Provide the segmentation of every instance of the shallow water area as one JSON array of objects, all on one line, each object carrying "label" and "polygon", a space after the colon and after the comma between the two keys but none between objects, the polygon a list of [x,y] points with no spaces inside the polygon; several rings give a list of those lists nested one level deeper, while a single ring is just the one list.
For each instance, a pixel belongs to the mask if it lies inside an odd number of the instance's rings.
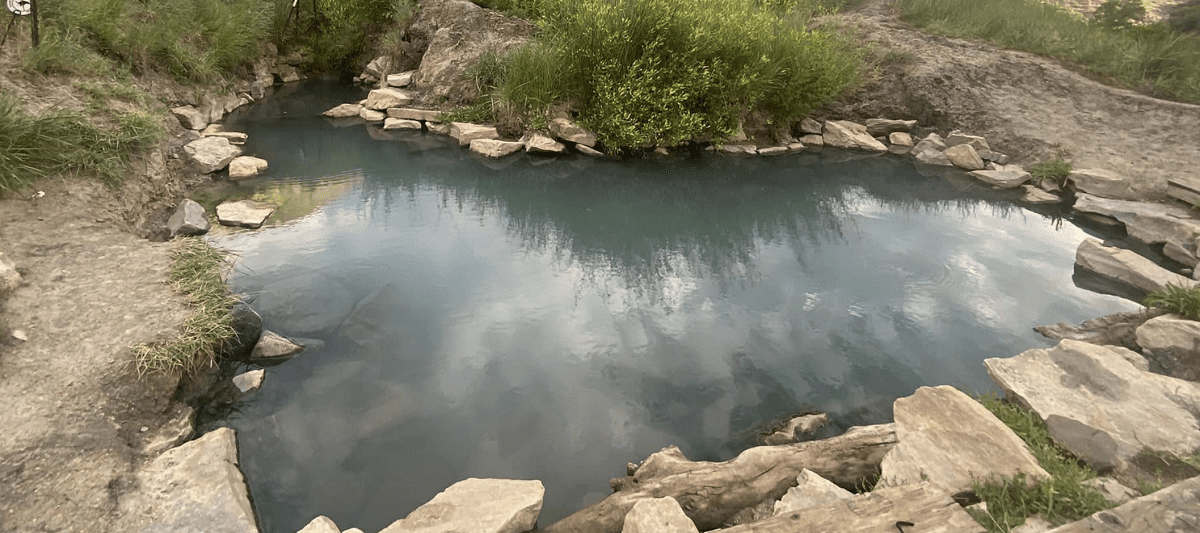
[{"label": "shallow water area", "polygon": [[951,384],[971,393],[994,390],[980,361],[1050,344],[1031,330],[1034,325],[1083,320],[1136,307],[1132,302],[1079,289],[1072,281],[1075,248],[1088,234],[1068,221],[1020,208],[1015,193],[993,191],[955,173],[924,176],[907,160],[834,151],[760,158],[689,154],[619,161],[572,156],[487,160],[469,153],[447,137],[324,120],[316,113],[362,96],[361,90],[309,82],[260,103],[230,126],[250,134],[246,152],[270,161],[268,174],[241,187],[243,193],[277,201],[287,214],[287,225],[228,234],[219,243],[238,254],[233,287],[252,296],[268,330],[321,342],[292,361],[269,369],[264,389],[227,422],[239,430],[241,459],[265,533],[292,533],[322,513],[343,527],[375,531],[404,516],[450,484],[468,477],[540,478],[547,487],[542,526],[609,494],[606,481],[665,445],[676,444],[692,459],[723,460],[754,444],[766,424],[809,409],[829,413],[836,429],[891,420],[891,402],[923,385]]}]

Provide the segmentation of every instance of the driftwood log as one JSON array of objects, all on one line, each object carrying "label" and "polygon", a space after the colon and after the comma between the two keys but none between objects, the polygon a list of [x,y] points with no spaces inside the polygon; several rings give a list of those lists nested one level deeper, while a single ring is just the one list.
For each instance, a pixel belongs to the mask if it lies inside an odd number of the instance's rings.
[{"label": "driftwood log", "polygon": [[761,446],[748,449],[735,458],[724,462],[690,462],[676,449],[669,448],[652,456],[629,477],[614,481],[616,493],[544,529],[544,533],[619,533],[623,526],[624,516],[638,500],[673,496],[700,530],[717,528],[727,519],[743,509],[756,505],[769,498],[778,499],[795,484],[800,471],[806,468],[837,484],[850,487],[876,475],[883,456],[897,443],[894,424],[853,428],[836,438],[775,446]]}]

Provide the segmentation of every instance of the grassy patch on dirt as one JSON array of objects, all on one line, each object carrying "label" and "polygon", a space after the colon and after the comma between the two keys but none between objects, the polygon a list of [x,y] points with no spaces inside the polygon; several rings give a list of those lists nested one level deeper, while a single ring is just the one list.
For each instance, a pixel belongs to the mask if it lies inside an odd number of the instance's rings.
[{"label": "grassy patch on dirt", "polygon": [[1037,462],[1053,477],[1029,484],[1023,475],[1008,479],[975,484],[974,490],[981,500],[987,503],[988,513],[971,513],[990,533],[1007,532],[1023,523],[1028,516],[1039,515],[1056,526],[1084,518],[1096,512],[1113,507],[1100,493],[1081,483],[1096,477],[1096,473],[1068,453],[1054,445],[1044,425],[1035,413],[993,397],[983,397],[980,402],[1025,441]]},{"label": "grassy patch on dirt", "polygon": [[1097,76],[1153,96],[1191,103],[1200,103],[1200,36],[1177,32],[1165,23],[1126,25],[1116,25],[1104,20],[1089,21],[1052,3],[1038,0],[993,0],[986,2],[971,0],[900,0],[903,19],[930,32],[952,36],[984,39],[1003,47],[1023,50],[1075,63]]},{"label": "grassy patch on dirt", "polygon": [[189,372],[214,364],[220,343],[234,334],[230,311],[236,300],[230,293],[222,275],[226,260],[225,254],[211,246],[202,238],[183,238],[178,240],[178,247],[173,253],[169,279],[174,289],[188,297],[195,313],[183,323],[178,339],[137,345],[134,349],[134,355],[139,373]]},{"label": "grassy patch on dirt", "polygon": [[164,128],[157,118],[137,112],[115,114],[112,118],[113,125],[97,126],[97,119],[76,111],[58,110],[35,116],[24,111],[18,99],[8,94],[0,93],[0,191],[14,190],[29,184],[39,178],[63,172],[93,174],[114,185],[119,182],[132,155],[156,142],[163,134]]},{"label": "grassy patch on dirt", "polygon": [[1029,171],[1033,180],[1037,181],[1050,180],[1055,182],[1062,186],[1065,186],[1067,178],[1073,168],[1072,162],[1059,159],[1052,160],[1041,162],[1030,167]]},{"label": "grassy patch on dirt", "polygon": [[1152,292],[1145,298],[1144,303],[1147,307],[1157,307],[1193,320],[1200,320],[1200,287],[1190,289],[1172,285],[1168,285],[1165,290]]}]

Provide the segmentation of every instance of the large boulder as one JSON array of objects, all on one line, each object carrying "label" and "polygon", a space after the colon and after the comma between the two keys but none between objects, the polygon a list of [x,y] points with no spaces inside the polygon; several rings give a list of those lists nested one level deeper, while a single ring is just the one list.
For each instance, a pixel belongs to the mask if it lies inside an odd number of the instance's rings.
[{"label": "large boulder", "polygon": [[536,132],[528,135],[525,139],[525,151],[528,153],[553,154],[559,154],[565,152],[565,146],[546,135]]},{"label": "large boulder", "polygon": [[1171,533],[1200,530],[1200,484],[1200,477],[1194,477],[1148,495],[1137,498],[1112,509],[1101,511],[1081,520],[1060,526],[1049,533]]},{"label": "large boulder", "polygon": [[225,202],[218,205],[216,210],[219,223],[223,225],[244,227],[253,229],[261,227],[265,221],[275,211],[275,206],[248,199],[244,200]]},{"label": "large boulder", "polygon": [[877,152],[887,152],[887,146],[875,139],[867,130],[866,126],[848,121],[826,121],[822,134],[824,145],[841,148],[867,150]]},{"label": "large boulder", "polygon": [[1132,180],[1127,179],[1112,171],[1097,169],[1077,169],[1070,172],[1067,179],[1079,191],[1098,196],[1116,199],[1136,199],[1140,196]]},{"label": "large boulder", "polygon": [[212,227],[207,217],[204,207],[191,199],[184,199],[179,205],[168,220],[167,227],[171,237],[178,235],[201,235],[208,232]]},{"label": "large boulder", "polygon": [[1200,323],[1174,314],[1157,317],[1147,321],[1136,329],[1137,343],[1149,359],[1166,375],[1192,381],[1200,381]]},{"label": "large boulder", "polygon": [[479,139],[496,140],[500,137],[498,132],[494,126],[490,126],[458,122],[452,122],[450,126],[450,136],[458,141],[460,146],[469,146],[472,141]]},{"label": "large boulder", "polygon": [[1200,240],[1200,220],[1194,217],[1189,209],[1158,203],[1121,200],[1105,198],[1089,194],[1078,194],[1074,207],[1077,211],[1111,217],[1123,223],[1129,236],[1149,245],[1164,245],[1164,254],[1173,259],[1189,266],[1196,266],[1200,259],[1198,254],[1197,245]]},{"label": "large boulder", "polygon": [[943,153],[954,166],[970,171],[978,171],[984,169],[984,163],[982,159],[978,154],[973,146],[969,144],[961,144],[948,147]]},{"label": "large boulder", "polygon": [[990,146],[984,137],[965,134],[958,131],[952,131],[945,139],[945,143],[948,148],[961,145],[970,145],[977,151],[991,151]]},{"label": "large boulder", "polygon": [[[1023,184],[1028,181],[1031,177],[1030,173],[1022,170],[973,170],[970,175],[990,185],[1003,189],[1014,188]],[[1054,196],[1055,201],[1059,200],[1057,196]],[[953,149],[946,151],[947,155]]]},{"label": "large boulder", "polygon": [[990,376],[1009,397],[1035,412],[1047,425],[1055,442],[1066,450],[1101,468],[1110,465],[1119,468],[1135,455],[1144,450],[1168,452],[1184,457],[1200,447],[1200,423],[1195,414],[1196,405],[1200,405],[1200,384],[1148,372],[1134,363],[1141,356],[1124,348],[1064,340],[1053,348],[1029,350],[1015,357],[986,359],[985,365]]},{"label": "large boulder", "polygon": [[[984,533],[984,529],[949,495],[929,483],[915,483],[896,487],[881,488],[846,499],[781,514],[761,521],[720,530],[720,533],[778,533],[799,531],[810,532],[886,532],[901,530],[906,533],[923,531],[947,533]],[[919,527],[905,526],[906,523],[919,524]]]},{"label": "large boulder", "polygon": [[777,515],[789,513],[803,509],[821,506],[852,498],[853,494],[809,470],[803,469],[797,479],[797,486],[791,488],[773,505],[773,515]]},{"label": "large boulder", "polygon": [[536,29],[532,23],[482,8],[467,0],[424,0],[413,23],[406,33],[413,49],[412,56],[421,58],[412,84],[421,89],[421,96],[428,102],[457,106],[474,100],[478,96],[478,89],[473,79],[465,74],[486,53],[493,53],[501,56],[527,41]]},{"label": "large boulder", "polygon": [[686,515],[676,500],[670,496],[659,498],[649,498],[637,502],[625,516],[622,533],[698,533],[697,527]]},{"label": "large boulder", "polygon": [[402,90],[388,87],[388,88],[377,89],[370,91],[366,100],[364,107],[371,110],[381,111],[385,111],[390,108],[397,108],[406,106],[412,102],[413,98],[411,94]]},{"label": "large boulder", "polygon": [[112,529],[136,533],[181,532],[232,533],[259,533],[243,476],[238,467],[237,446],[234,431],[228,428],[220,428],[190,442],[164,452],[137,474],[136,490],[124,494],[120,500],[123,519],[127,521]]},{"label": "large boulder", "polygon": [[1024,475],[1030,483],[1050,476],[1040,467],[1021,439],[981,404],[951,386],[920,387],[912,396],[895,400],[893,410],[896,423],[898,443],[882,460],[880,483],[884,486],[897,486],[926,480],[952,495],[968,495],[973,491],[973,482]]},{"label": "large boulder", "polygon": [[1132,251],[1105,245],[1096,239],[1087,238],[1078,246],[1075,263],[1082,268],[1105,277],[1111,278],[1146,292],[1162,291],[1171,286],[1190,288],[1196,286],[1198,282],[1167,270],[1151,261]]},{"label": "large boulder", "polygon": [[200,173],[210,173],[223,169],[236,157],[242,154],[242,149],[231,144],[228,139],[221,137],[204,137],[184,145],[184,150]]},{"label": "large boulder", "polygon": [[911,153],[916,154],[929,150],[940,152],[946,151],[947,146],[942,137],[936,133],[930,133],[913,147]]},{"label": "large boulder", "polygon": [[539,480],[479,479],[471,478],[454,484],[411,513],[404,519],[396,521],[379,533],[445,533],[460,532],[483,533],[523,533],[532,530],[535,526],[543,503],[544,487]]},{"label": "large boulder", "polygon": [[228,172],[230,179],[244,179],[257,176],[269,167],[268,162],[260,158],[249,156],[240,156],[233,159],[229,164]]},{"label": "large boulder", "polygon": [[549,125],[550,133],[556,138],[566,141],[589,147],[595,147],[597,140],[596,135],[590,131],[579,126],[573,122],[565,118],[560,118],[552,119]]},{"label": "large boulder", "polygon": [[171,109],[172,114],[178,119],[183,127],[190,130],[199,131],[204,129],[208,124],[208,119],[201,112],[191,105],[176,107]]}]

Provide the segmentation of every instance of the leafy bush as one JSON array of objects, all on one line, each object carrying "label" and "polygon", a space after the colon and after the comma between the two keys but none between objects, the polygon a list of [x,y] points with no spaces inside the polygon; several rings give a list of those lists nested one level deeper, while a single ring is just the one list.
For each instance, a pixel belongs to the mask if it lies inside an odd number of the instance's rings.
[{"label": "leafy bush", "polygon": [[1060,185],[1065,185],[1066,180],[1072,169],[1072,164],[1066,160],[1056,159],[1039,163],[1032,166],[1029,171],[1033,180],[1036,181],[1051,180],[1056,182]]},{"label": "leafy bush", "polygon": [[1092,21],[1103,27],[1111,29],[1130,29],[1144,21],[1147,11],[1142,0],[1106,0],[1093,12]]},{"label": "leafy bush", "polygon": [[1177,4],[1168,10],[1165,23],[1175,31],[1196,34],[1200,33],[1200,0],[1191,0]]},{"label": "leafy bush", "polygon": [[1147,307],[1158,307],[1185,317],[1192,320],[1200,320],[1200,288],[1185,288],[1169,284],[1165,290],[1152,292],[1145,298],[1144,303]]},{"label": "leafy bush", "polygon": [[[391,23],[398,10],[411,9],[415,5],[391,0],[317,0],[317,15],[310,23],[297,25],[310,27],[311,31],[299,38],[307,41],[305,46],[308,58],[317,69],[348,73],[353,72],[359,66],[357,60],[367,49],[368,37]],[[397,43],[400,36],[395,35]]]},{"label": "leafy bush", "polygon": [[502,104],[532,111],[563,99],[577,105],[583,122],[610,146],[674,145],[693,137],[725,138],[735,131],[744,112],[760,108],[779,123],[787,123],[837,95],[857,78],[863,54],[843,37],[805,27],[818,8],[807,0],[794,0],[764,7],[753,0],[540,0],[542,36],[510,56],[507,75],[498,92]]},{"label": "leafy bush", "polygon": [[985,2],[970,0],[900,0],[904,20],[932,32],[954,36],[986,39],[1000,46],[1015,48],[1070,61],[1113,82],[1154,96],[1187,102],[1200,103],[1200,36],[1177,33],[1164,24],[1147,24],[1128,29],[1113,28],[1091,23],[1054,4],[1037,0],[992,0]]},{"label": "leafy bush", "polygon": [[39,178],[61,172],[93,173],[113,184],[119,181],[132,154],[148,146],[163,135],[163,125],[153,117],[137,113],[118,114],[112,128],[103,128],[93,125],[94,119],[73,111],[53,111],[36,116],[26,113],[16,98],[0,92],[0,146],[5,147],[0,152],[0,191],[12,190],[26,185]]}]

